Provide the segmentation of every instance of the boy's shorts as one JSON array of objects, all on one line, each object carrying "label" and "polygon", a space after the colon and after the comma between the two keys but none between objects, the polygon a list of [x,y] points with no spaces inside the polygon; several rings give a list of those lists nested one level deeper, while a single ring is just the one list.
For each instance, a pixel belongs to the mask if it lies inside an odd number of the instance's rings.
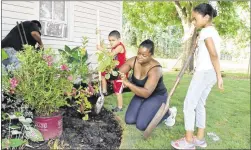
[{"label": "boy's shorts", "polygon": [[[115,80],[109,80],[112,81],[113,87],[114,94],[115,93],[121,94],[123,91],[123,89],[122,82],[119,82],[117,81],[122,79],[119,77]],[[101,76],[105,76],[106,72],[101,72]],[[128,77],[128,73],[127,72],[126,77]]]},{"label": "boy's shorts", "polygon": [[103,78],[106,74],[106,72],[101,72],[101,76],[103,76]]},{"label": "boy's shorts", "polygon": [[122,79],[120,78],[117,79],[119,80],[113,80],[113,89],[114,93],[121,94],[123,91],[123,87],[122,82],[119,82],[117,81]]}]

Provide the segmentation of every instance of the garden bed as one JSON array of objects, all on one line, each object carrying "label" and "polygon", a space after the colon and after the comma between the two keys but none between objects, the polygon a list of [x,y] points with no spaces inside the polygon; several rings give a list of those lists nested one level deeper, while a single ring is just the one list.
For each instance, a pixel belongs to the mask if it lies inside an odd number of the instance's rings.
[{"label": "garden bed", "polygon": [[[85,121],[81,119],[81,115],[75,110],[68,107],[62,108],[65,112],[63,116],[63,133],[61,137],[57,140],[58,144],[55,144],[55,140],[51,141],[38,143],[31,142],[28,144],[34,148],[32,149],[49,149],[54,147],[52,146],[57,146],[58,148],[67,149],[118,149],[121,143],[122,129],[117,121],[114,116],[113,113],[103,108],[99,115],[91,114],[89,116],[89,120]],[[28,148],[31,149],[33,148]]]}]

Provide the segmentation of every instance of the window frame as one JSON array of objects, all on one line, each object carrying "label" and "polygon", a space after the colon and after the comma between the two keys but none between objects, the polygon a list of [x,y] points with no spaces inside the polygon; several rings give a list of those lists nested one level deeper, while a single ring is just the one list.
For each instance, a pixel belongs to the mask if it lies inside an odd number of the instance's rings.
[{"label": "window frame", "polygon": [[[45,35],[41,35],[42,39],[54,40],[67,41],[73,41],[73,37],[74,21],[74,2],[72,1],[64,1],[65,3],[65,14],[66,12],[65,16],[66,20],[63,22],[66,22],[67,28],[67,37],[60,37]],[[40,1],[36,1],[36,7],[35,5],[36,10],[37,10],[35,15],[38,20],[43,20],[40,17]],[[59,22],[61,21],[57,21],[55,22]]]},{"label": "window frame", "polygon": [[[66,25],[68,27],[67,18],[67,14],[68,14],[67,10],[66,6],[67,8],[67,5],[65,1],[63,1],[64,3],[64,13],[65,13],[64,17],[64,21],[55,20],[53,19],[54,17],[54,9],[55,1],[48,1],[52,3],[52,10],[51,17],[52,19],[45,18],[41,18],[40,15],[40,5],[42,1],[39,1],[39,21],[44,21],[45,23],[45,27],[44,32],[45,30],[45,34],[44,36],[59,38],[63,38],[67,38],[68,36],[68,35],[67,33],[67,37],[64,37],[64,26]],[[58,24],[62,24],[63,25],[62,30],[62,32],[61,37],[59,36],[47,35],[47,23],[48,23],[51,22]],[[66,29],[68,30],[68,28]]]}]

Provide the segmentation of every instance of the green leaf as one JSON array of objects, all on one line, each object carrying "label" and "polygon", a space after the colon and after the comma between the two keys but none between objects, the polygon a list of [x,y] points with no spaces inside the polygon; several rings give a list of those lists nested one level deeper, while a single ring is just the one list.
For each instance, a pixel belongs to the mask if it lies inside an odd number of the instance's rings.
[{"label": "green leaf", "polygon": [[65,50],[59,49],[57,50],[62,54],[67,54]]},{"label": "green leaf", "polygon": [[9,127],[11,128],[9,129],[20,129],[21,127],[14,125]]},{"label": "green leaf", "polygon": [[2,144],[2,149],[8,149],[10,146],[10,141],[7,139],[2,139],[1,146]]},{"label": "green leaf", "polygon": [[69,46],[65,45],[65,51],[69,53],[71,53],[71,50]]},{"label": "green leaf", "polygon": [[19,147],[26,143],[27,141],[20,139],[14,138],[16,139],[11,139],[9,140],[10,144],[10,147],[15,148]]},{"label": "green leaf", "polygon": [[81,118],[84,120],[88,120],[89,118],[88,114],[85,114],[85,116]]},{"label": "green leaf", "polygon": [[70,63],[74,62],[75,59],[72,57],[68,57],[67,62]]},{"label": "green leaf", "polygon": [[79,46],[78,46],[74,48],[73,47],[72,51],[75,51],[79,49]]},{"label": "green leaf", "polygon": [[78,54],[78,51],[73,51],[72,54],[73,59],[74,57],[74,61],[79,62],[80,62],[80,58]]},{"label": "green leaf", "polygon": [[8,58],[8,54],[6,53],[4,49],[1,49],[1,61],[2,61]]},{"label": "green leaf", "polygon": [[118,72],[113,70],[112,73],[113,76],[118,76]]},{"label": "green leaf", "polygon": [[110,79],[110,74],[108,73],[106,73],[105,76],[106,79]]},{"label": "green leaf", "polygon": [[32,141],[35,142],[44,141],[43,137],[40,131],[32,127],[28,127],[28,128],[25,132],[26,137]]}]

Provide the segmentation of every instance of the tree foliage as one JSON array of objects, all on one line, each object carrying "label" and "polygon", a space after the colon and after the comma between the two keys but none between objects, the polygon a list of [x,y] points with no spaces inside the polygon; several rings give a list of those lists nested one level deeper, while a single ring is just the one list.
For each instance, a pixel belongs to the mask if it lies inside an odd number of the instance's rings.
[{"label": "tree foliage", "polygon": [[[132,1],[123,1],[123,9],[124,29],[125,29],[124,33],[128,36],[127,39],[130,39],[130,44],[137,45],[143,40],[147,38],[154,39],[157,47],[161,47],[167,49],[168,47],[163,47],[163,41],[156,37],[164,36],[159,34],[167,31],[167,26],[175,26],[177,30],[179,29],[183,30],[180,34],[182,35],[176,37],[176,40],[186,33],[184,33],[184,24],[181,22],[191,23],[191,13],[193,8],[197,5],[203,2],[209,2],[204,0],[198,1],[183,1],[177,2],[181,7],[184,18],[180,17],[179,13],[175,7],[174,2],[170,1],[138,1],[140,2]],[[217,8],[218,16],[214,19],[214,23],[221,36],[228,37],[236,37],[237,44],[246,43],[250,37],[250,26],[247,26],[245,22],[242,20],[237,12],[238,8],[246,12],[250,15],[250,8],[249,1],[217,1]],[[171,39],[173,35],[169,35],[169,39]],[[161,39],[166,40],[168,39]]]}]

